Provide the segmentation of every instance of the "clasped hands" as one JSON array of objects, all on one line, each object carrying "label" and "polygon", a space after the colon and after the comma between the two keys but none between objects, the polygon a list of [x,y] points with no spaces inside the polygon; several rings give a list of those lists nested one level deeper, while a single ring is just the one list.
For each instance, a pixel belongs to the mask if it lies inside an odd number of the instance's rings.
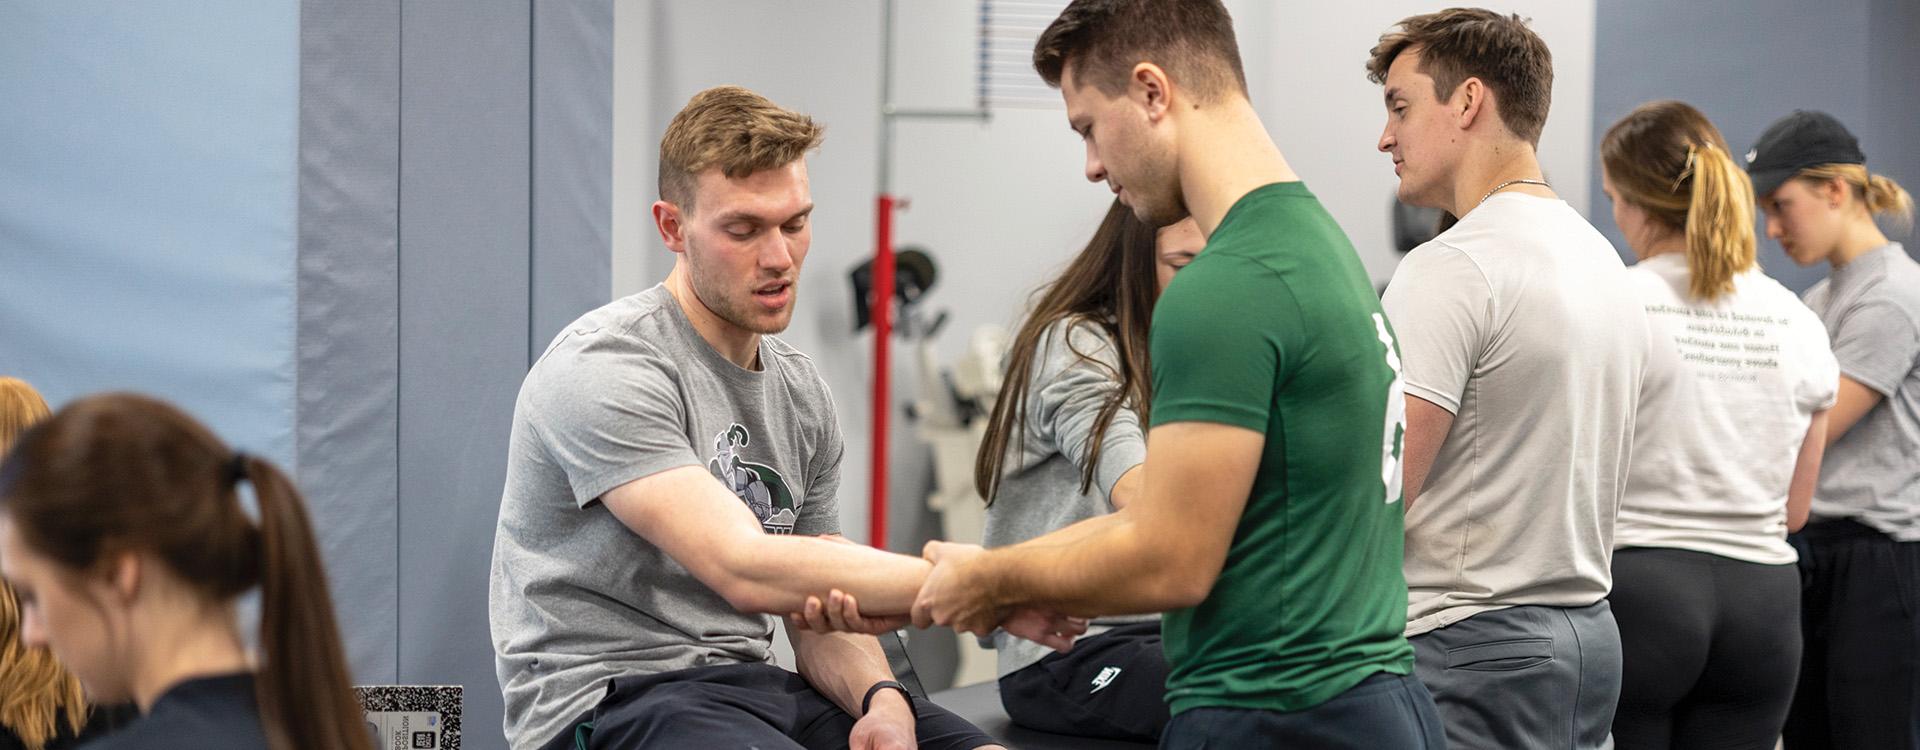
[{"label": "clasped hands", "polygon": [[1066,653],[1076,637],[1087,630],[1088,621],[1029,606],[1010,606],[996,601],[995,593],[979,579],[977,560],[986,551],[978,545],[931,541],[923,548],[923,556],[933,566],[922,584],[909,613],[888,615],[863,614],[854,596],[834,588],[824,602],[817,596],[809,596],[802,611],[787,615],[794,626],[819,633],[843,632],[875,635],[903,627],[910,622],[917,627],[948,626],[957,631],[987,636],[997,629]]}]

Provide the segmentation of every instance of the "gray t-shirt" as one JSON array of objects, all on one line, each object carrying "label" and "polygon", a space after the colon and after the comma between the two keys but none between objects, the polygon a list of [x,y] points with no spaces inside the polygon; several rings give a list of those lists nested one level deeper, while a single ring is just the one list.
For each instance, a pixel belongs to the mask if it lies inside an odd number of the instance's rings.
[{"label": "gray t-shirt", "polygon": [[1826,451],[1811,511],[1817,518],[1852,518],[1902,541],[1920,541],[1920,266],[1895,242],[1857,257],[1808,290],[1804,299],[1825,324],[1842,374],[1877,392],[1884,398]]},{"label": "gray t-shirt", "polygon": [[[1092,487],[1081,493],[1082,470],[1092,456],[1090,437],[1100,410],[1119,385],[1117,352],[1106,332],[1097,325],[1083,320],[1057,322],[1046,330],[1034,359],[1022,431],[1012,438],[995,502],[988,508],[983,536],[987,548],[1016,544],[1115,510],[1108,498],[1119,477],[1145,459],[1145,443],[1137,415],[1129,408],[1118,409],[1104,434]],[[1049,648],[996,630],[993,638],[1001,677],[1027,666],[1053,652]],[[1156,615],[1101,618],[1087,635],[1097,634],[1116,624],[1156,620]]]},{"label": "gray t-shirt", "polygon": [[[1635,423],[1654,352],[1649,326],[1619,257],[1608,241],[1563,201],[1503,192],[1493,196],[1441,236],[1411,251],[1398,268],[1382,302],[1400,343],[1406,392],[1453,412],[1454,418],[1420,494],[1406,516],[1405,574],[1409,588],[1408,636],[1419,635],[1486,611],[1521,605],[1580,607],[1596,603],[1610,592],[1614,525],[1626,483]],[[1661,392],[1668,391],[1673,369],[1658,370]]]},{"label": "gray t-shirt", "polygon": [[504,694],[506,738],[516,749],[545,743],[599,701],[609,678],[721,664],[771,661],[772,617],[740,613],[661,550],[627,528],[598,499],[610,489],[672,468],[703,465],[753,510],[767,532],[815,535],[839,532],[835,495],[843,446],[829,392],[810,359],[772,336],[761,338],[759,372],[739,368],[701,339],[664,285],[596,309],[564,328],[528,373],[516,403],[490,579],[489,611],[498,678]]}]

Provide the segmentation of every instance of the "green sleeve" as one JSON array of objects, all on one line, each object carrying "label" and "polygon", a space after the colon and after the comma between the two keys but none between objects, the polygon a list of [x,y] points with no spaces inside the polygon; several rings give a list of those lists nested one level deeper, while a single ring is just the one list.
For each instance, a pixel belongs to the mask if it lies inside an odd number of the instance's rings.
[{"label": "green sleeve", "polygon": [[1286,339],[1300,328],[1300,314],[1294,296],[1278,275],[1260,265],[1236,258],[1217,258],[1196,262],[1180,272],[1156,306],[1151,333],[1151,359],[1153,383],[1151,422],[1153,426],[1182,421],[1213,422],[1266,432],[1277,386],[1288,370]]}]

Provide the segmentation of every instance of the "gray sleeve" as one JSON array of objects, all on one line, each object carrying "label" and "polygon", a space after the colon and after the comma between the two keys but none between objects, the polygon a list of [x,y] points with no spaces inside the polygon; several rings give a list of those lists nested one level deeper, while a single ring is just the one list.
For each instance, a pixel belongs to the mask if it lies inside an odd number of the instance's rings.
[{"label": "gray sleeve", "polygon": [[1832,344],[1833,354],[1838,362],[1841,373],[1887,397],[1891,397],[1915,367],[1916,360],[1920,360],[1920,329],[1912,318],[1892,300],[1870,298],[1848,309],[1840,320]]},{"label": "gray sleeve", "polygon": [[[1120,387],[1117,349],[1104,331],[1089,322],[1056,323],[1044,338],[1030,389],[1028,409],[1029,429],[1041,427],[1068,460],[1083,473],[1092,457],[1091,438],[1100,410]],[[1101,440],[1098,461],[1093,473],[1097,490],[1108,495],[1122,474],[1145,460],[1145,443],[1136,411],[1123,407],[1116,412]]]},{"label": "gray sleeve", "polygon": [[1484,275],[1472,259],[1458,249],[1432,241],[1414,250],[1399,265],[1381,301],[1400,347],[1405,391],[1456,414],[1468,381],[1482,357],[1492,321],[1492,291]]},{"label": "gray sleeve", "polygon": [[645,348],[619,349],[595,345],[563,358],[543,358],[533,391],[529,395],[530,420],[551,457],[565,472],[578,505],[584,507],[620,485],[671,469],[702,464],[686,435],[685,403],[678,385],[679,370],[671,360]]},{"label": "gray sleeve", "polygon": [[837,500],[841,466],[844,455],[844,441],[836,418],[837,412],[830,394],[822,383],[822,395],[826,408],[825,418],[818,420],[823,426],[814,451],[808,458],[808,473],[805,497],[794,527],[794,534],[814,536],[842,533]]}]

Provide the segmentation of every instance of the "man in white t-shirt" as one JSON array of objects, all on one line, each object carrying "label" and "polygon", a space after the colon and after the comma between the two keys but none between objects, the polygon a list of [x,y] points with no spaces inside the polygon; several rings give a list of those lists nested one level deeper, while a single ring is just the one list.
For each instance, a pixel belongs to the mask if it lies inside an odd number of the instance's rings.
[{"label": "man in white t-shirt", "polygon": [[1444,209],[1459,222],[1402,260],[1382,302],[1400,340],[1408,399],[1403,467],[1407,505],[1405,571],[1410,591],[1407,634],[1416,648],[1416,672],[1435,696],[1450,746],[1469,748],[1595,748],[1605,746],[1619,691],[1621,663],[1617,628],[1607,606],[1614,523],[1626,478],[1634,423],[1650,350],[1647,318],[1630,292],[1623,262],[1608,242],[1543,180],[1535,150],[1550,100],[1551,57],[1543,41],[1519,18],[1477,9],[1456,9],[1406,18],[1373,48],[1369,76],[1384,87],[1387,122],[1378,147],[1393,157],[1402,202]]}]

